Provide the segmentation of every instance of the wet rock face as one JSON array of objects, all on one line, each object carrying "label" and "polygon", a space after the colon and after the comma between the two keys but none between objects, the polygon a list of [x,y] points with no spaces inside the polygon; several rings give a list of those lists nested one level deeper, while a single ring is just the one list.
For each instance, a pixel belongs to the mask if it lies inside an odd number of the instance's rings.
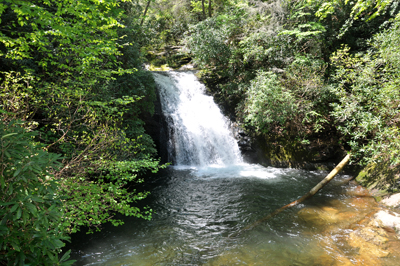
[{"label": "wet rock face", "polygon": [[370,163],[359,172],[356,178],[357,182],[364,186],[368,188],[374,196],[381,197],[389,195],[398,192],[400,187],[400,165],[392,166],[389,161],[385,161],[378,163]]},{"label": "wet rock face", "polygon": [[[283,167],[300,168],[310,170],[324,170],[328,171],[332,170],[335,166],[346,154],[341,149],[339,145],[333,140],[315,140],[308,144],[301,144],[298,140],[281,138],[277,138],[271,135],[272,136],[256,136],[252,137],[252,147],[255,151],[257,155],[258,163],[277,167]],[[350,169],[348,166],[346,170]]]},{"label": "wet rock face", "polygon": [[147,61],[155,68],[160,67],[164,64],[173,69],[177,69],[191,62],[192,60],[191,58],[183,48],[183,46],[164,46],[163,50],[157,51],[149,51],[146,56]]},{"label": "wet rock face", "polygon": [[250,163],[259,163],[260,159],[259,161],[257,150],[255,147],[256,145],[253,138],[252,138],[242,129],[239,126],[236,122],[232,122],[234,123],[231,123],[230,128],[232,131],[234,136],[237,141],[240,150],[243,158],[245,162]]},{"label": "wet rock face", "polygon": [[162,112],[160,100],[158,93],[157,94],[157,99],[154,103],[154,114],[151,116],[148,114],[142,118],[145,123],[145,127],[146,133],[151,136],[156,146],[157,151],[162,163],[168,162],[168,150],[167,146],[168,140],[167,123],[165,118]]}]

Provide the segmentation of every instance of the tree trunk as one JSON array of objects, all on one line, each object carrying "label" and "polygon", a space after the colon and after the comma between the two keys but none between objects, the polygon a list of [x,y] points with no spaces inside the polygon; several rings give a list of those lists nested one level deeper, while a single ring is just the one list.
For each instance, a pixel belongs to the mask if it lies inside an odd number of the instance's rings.
[{"label": "tree trunk", "polygon": [[307,193],[305,195],[298,199],[276,210],[267,216],[246,227],[235,235],[239,234],[243,231],[251,229],[263,222],[270,219],[284,210],[288,208],[290,208],[300,203],[316,194],[316,193],[333,179],[343,168],[349,161],[350,157],[350,154],[347,154],[347,155],[329,174],[320,182]]},{"label": "tree trunk", "polygon": [[148,10],[151,0],[148,0],[146,7],[144,11],[144,13],[141,21],[140,26],[142,26]]},{"label": "tree trunk", "polygon": [[209,17],[213,16],[212,15],[212,11],[211,13],[212,10],[212,7],[211,0],[209,0],[208,3],[208,9]]},{"label": "tree trunk", "polygon": [[205,0],[202,0],[202,7],[203,19],[205,20],[206,19],[205,6],[204,4]]}]

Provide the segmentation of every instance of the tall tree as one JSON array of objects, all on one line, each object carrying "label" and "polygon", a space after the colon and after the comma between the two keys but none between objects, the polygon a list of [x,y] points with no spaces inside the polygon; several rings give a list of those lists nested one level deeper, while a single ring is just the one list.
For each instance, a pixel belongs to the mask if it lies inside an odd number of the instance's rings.
[{"label": "tall tree", "polygon": [[201,4],[202,2],[202,7],[203,19],[206,19],[205,6],[204,4],[205,0],[200,0],[202,1]]},{"label": "tall tree", "polygon": [[152,0],[148,0],[147,4],[144,11],[143,16],[141,20],[141,21],[140,25],[142,26],[145,18],[148,11],[148,9]]}]

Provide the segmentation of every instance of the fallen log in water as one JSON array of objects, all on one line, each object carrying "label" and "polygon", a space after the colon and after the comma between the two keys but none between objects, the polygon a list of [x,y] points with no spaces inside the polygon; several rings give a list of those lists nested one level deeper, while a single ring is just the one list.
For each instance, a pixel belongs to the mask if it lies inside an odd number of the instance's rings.
[{"label": "fallen log in water", "polygon": [[267,216],[261,219],[246,227],[237,233],[232,236],[235,236],[242,232],[253,228],[261,223],[266,221],[288,208],[290,208],[300,203],[316,194],[316,193],[333,179],[344,167],[349,161],[350,157],[350,154],[347,154],[347,155],[329,174],[320,182],[307,193],[305,195],[298,199],[278,209],[271,213]]}]

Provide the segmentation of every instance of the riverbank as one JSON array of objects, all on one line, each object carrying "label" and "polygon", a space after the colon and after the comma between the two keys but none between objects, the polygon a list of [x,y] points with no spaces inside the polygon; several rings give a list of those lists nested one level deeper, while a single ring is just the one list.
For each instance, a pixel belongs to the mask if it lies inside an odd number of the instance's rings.
[{"label": "riverbank", "polygon": [[330,203],[315,207],[306,207],[299,210],[298,214],[304,222],[310,225],[314,230],[321,231],[318,242],[325,250],[324,254],[320,254],[315,261],[315,265],[374,265],[398,265],[398,259],[400,256],[400,243],[399,239],[400,219],[399,209],[400,201],[400,194],[396,194],[386,198],[378,203],[367,189],[352,181],[346,191],[346,197],[340,200],[332,199]]}]

